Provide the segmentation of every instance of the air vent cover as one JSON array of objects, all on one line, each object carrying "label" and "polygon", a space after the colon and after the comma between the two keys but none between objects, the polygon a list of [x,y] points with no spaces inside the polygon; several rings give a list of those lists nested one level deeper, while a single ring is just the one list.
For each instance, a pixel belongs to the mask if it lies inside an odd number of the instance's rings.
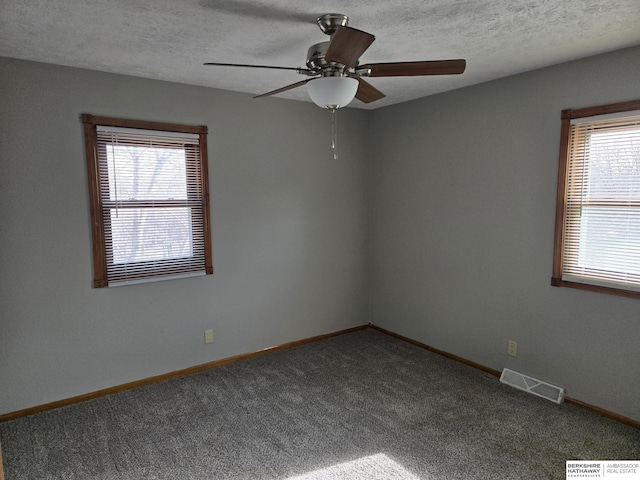
[{"label": "air vent cover", "polygon": [[500,378],[500,382],[535,395],[552,401],[558,404],[562,403],[564,399],[564,388],[559,387],[508,369],[505,367]]}]

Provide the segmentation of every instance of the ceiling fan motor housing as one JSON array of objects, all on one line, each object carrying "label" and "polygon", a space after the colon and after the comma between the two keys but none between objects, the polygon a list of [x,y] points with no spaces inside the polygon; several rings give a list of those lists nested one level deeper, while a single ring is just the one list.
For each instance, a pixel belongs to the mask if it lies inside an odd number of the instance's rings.
[{"label": "ceiling fan motor housing", "polygon": [[344,65],[332,62],[327,62],[325,58],[330,42],[326,41],[315,44],[308,48],[306,65],[311,72],[308,74],[312,76],[318,75],[327,76],[345,76],[347,70]]},{"label": "ceiling fan motor housing", "polygon": [[325,56],[330,43],[331,42],[326,41],[315,44],[309,47],[307,54],[307,60],[306,64],[309,69],[313,70],[317,70],[318,72],[328,65],[325,59]]}]

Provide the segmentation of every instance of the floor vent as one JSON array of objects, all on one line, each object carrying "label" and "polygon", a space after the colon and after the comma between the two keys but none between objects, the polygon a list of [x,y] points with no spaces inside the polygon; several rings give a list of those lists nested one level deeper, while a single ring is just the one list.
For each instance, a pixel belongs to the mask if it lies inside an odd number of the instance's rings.
[{"label": "floor vent", "polygon": [[564,388],[559,387],[505,368],[504,369],[500,378],[500,382],[509,385],[513,387],[541,397],[552,401],[558,404],[562,403],[564,399]]}]

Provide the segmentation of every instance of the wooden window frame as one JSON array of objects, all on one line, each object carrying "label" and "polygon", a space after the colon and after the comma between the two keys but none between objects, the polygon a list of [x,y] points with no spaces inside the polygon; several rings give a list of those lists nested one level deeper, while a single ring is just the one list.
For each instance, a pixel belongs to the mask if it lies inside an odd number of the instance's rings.
[{"label": "wooden window frame", "polygon": [[[213,267],[211,249],[211,234],[209,200],[207,137],[208,127],[202,125],[198,126],[128,119],[82,114],[88,174],[92,237],[94,288],[101,288],[109,286],[108,269],[109,255],[104,232],[110,227],[104,222],[99,160],[97,127],[102,126],[165,132],[174,132],[198,135],[200,184],[203,231],[202,235],[204,246],[204,264],[200,271],[206,275],[213,274]],[[136,281],[153,281],[157,280],[175,278],[175,275],[150,271],[148,275]]]},{"label": "wooden window frame", "polygon": [[567,216],[566,208],[568,193],[568,175],[571,134],[571,121],[575,119],[640,110],[640,100],[634,100],[625,102],[575,109],[567,109],[562,111],[561,118],[561,129],[559,163],[557,186],[556,211],[553,261],[551,285],[558,287],[567,287],[634,298],[640,298],[640,292],[618,288],[563,280],[563,258],[565,247],[564,228]]}]

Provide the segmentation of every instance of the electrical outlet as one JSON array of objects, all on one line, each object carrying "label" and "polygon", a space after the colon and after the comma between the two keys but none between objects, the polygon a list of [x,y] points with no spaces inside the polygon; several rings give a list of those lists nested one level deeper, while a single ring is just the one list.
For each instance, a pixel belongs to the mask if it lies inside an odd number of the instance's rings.
[{"label": "electrical outlet", "polygon": [[508,355],[513,356],[513,357],[517,356],[517,342],[509,340],[508,343]]},{"label": "electrical outlet", "polygon": [[205,344],[208,344],[213,343],[213,331],[211,328],[210,330],[206,330],[204,333]]}]

